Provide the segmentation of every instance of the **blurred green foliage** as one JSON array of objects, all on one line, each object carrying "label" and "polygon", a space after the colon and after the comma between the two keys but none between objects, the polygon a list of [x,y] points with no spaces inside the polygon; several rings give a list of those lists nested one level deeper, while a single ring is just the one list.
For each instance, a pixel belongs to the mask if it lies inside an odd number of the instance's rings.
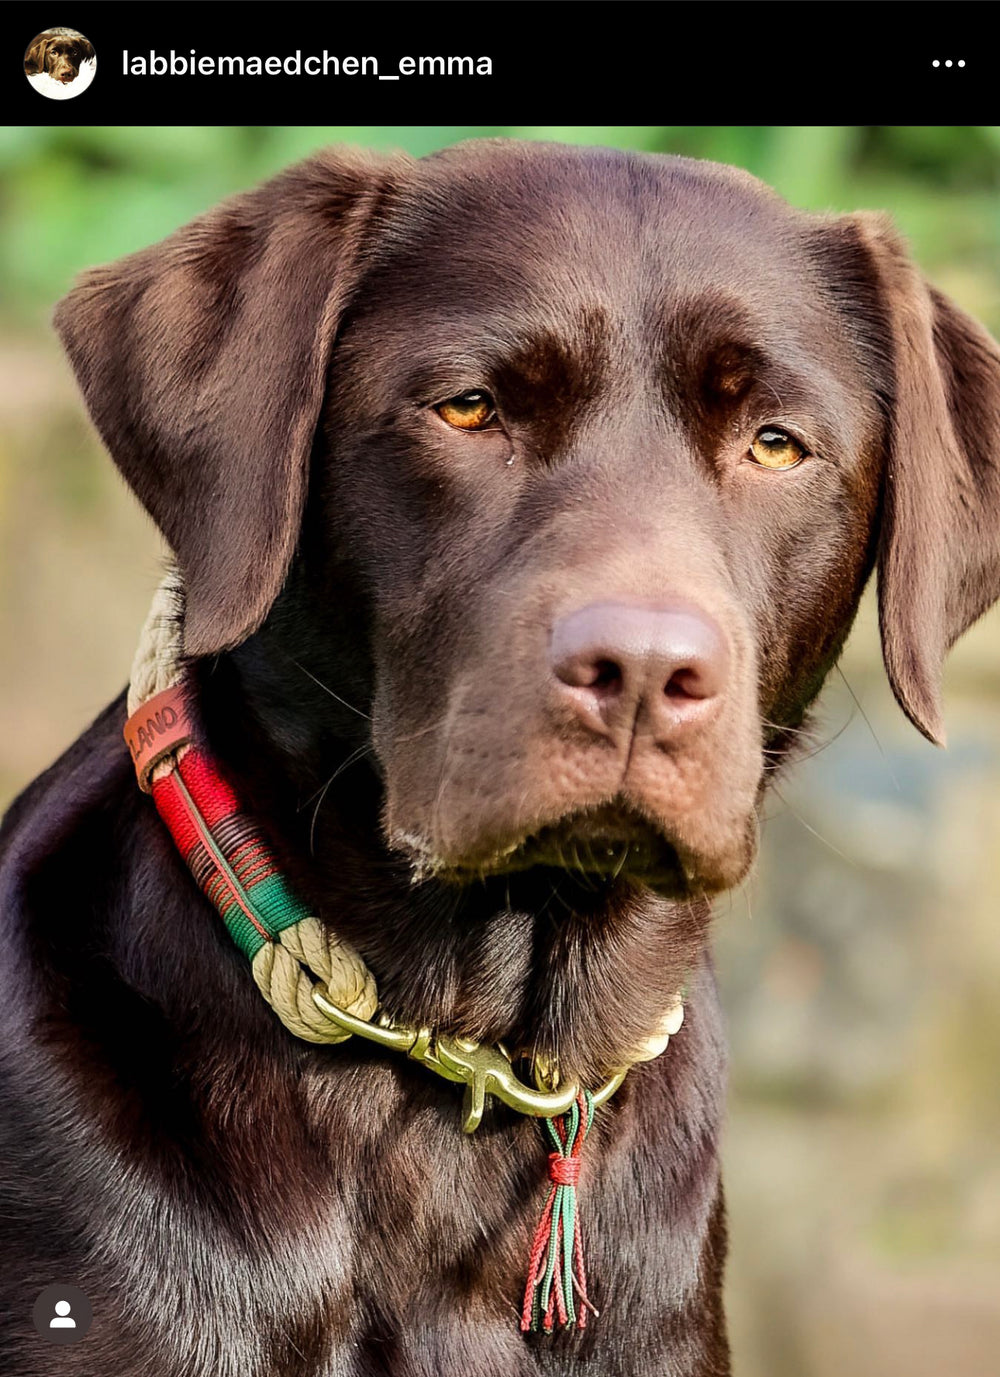
[{"label": "blurred green foliage", "polygon": [[8,320],[41,319],[78,270],[153,242],[230,192],[244,187],[328,143],[348,142],[377,149],[402,148],[419,155],[466,138],[501,135],[677,153],[737,164],[766,180],[793,203],[815,210],[885,209],[892,214],[926,268],[996,330],[1000,321],[1000,126],[742,126],[587,126],[163,127],[122,126],[62,128],[8,127],[0,130],[0,304]]}]

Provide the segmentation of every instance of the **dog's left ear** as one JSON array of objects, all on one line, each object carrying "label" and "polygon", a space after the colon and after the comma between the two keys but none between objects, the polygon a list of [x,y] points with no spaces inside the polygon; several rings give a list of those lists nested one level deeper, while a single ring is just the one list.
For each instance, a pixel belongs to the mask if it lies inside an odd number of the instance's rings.
[{"label": "dog's left ear", "polygon": [[339,321],[361,278],[375,230],[372,222],[409,165],[404,155],[376,160],[350,151],[331,151],[290,169],[255,190],[232,199],[150,248],[87,274],[56,309],[55,320],[93,419],[115,462],[167,539],[183,574],[186,594],[184,648],[191,655],[206,655],[237,644],[259,626],[282,586],[298,540],[307,490],[309,461]]},{"label": "dog's left ear", "polygon": [[91,42],[85,38],[79,39],[80,55],[78,61],[82,62],[94,60],[95,55],[95,51]]},{"label": "dog's left ear", "polygon": [[912,722],[934,743],[945,744],[940,682],[944,657],[954,641],[1000,597],[1000,349],[984,328],[925,282],[885,217],[864,214],[847,218],[874,266],[881,318],[888,323],[893,378],[887,399],[890,427],[878,561],[879,609],[884,660],[895,696]]},{"label": "dog's left ear", "polygon": [[50,39],[36,39],[26,54],[24,66],[26,75],[35,75],[45,71],[45,61]]}]

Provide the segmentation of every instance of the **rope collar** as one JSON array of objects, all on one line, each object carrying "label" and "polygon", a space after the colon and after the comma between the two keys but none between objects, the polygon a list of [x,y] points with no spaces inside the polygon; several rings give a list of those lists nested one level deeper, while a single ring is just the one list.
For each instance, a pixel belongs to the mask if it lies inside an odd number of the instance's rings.
[{"label": "rope collar", "polygon": [[[463,1129],[471,1134],[481,1122],[488,1094],[525,1115],[552,1119],[571,1110],[582,1089],[576,1082],[562,1081],[540,1059],[534,1064],[535,1086],[520,1080],[504,1048],[394,1020],[379,1012],[375,981],[357,952],[329,933],[290,892],[271,850],[208,755],[197,745],[185,686],[182,682],[155,695],[129,716],[124,730],[141,788],[151,796],[197,883],[219,912],[234,942],[250,961],[257,985],[288,1028],[306,1041],[335,1043],[355,1035],[410,1057],[445,1079],[465,1085]],[[603,1104],[618,1089],[629,1069],[627,1065],[613,1073],[591,1096],[594,1107]],[[683,1019],[678,1002],[657,1039],[642,1051],[657,1054]]]},{"label": "rope collar", "polygon": [[209,755],[198,745],[190,690],[183,676],[181,646],[183,592],[178,573],[171,568],[157,592],[142,632],[131,676],[125,737],[142,791],[150,794],[196,882],[218,911],[234,942],[249,960],[257,987],[288,1029],[303,1040],[334,1045],[355,1035],[408,1056],[439,1076],[464,1086],[463,1127],[467,1134],[479,1127],[489,1094],[520,1113],[545,1119],[555,1151],[550,1154],[550,1193],[533,1243],[521,1328],[551,1331],[556,1323],[584,1328],[588,1311],[597,1314],[587,1297],[576,1195],[581,1149],[596,1109],[617,1091],[632,1064],[658,1056],[683,1023],[681,996],[665,1014],[655,1034],[595,1092],[559,1078],[557,1070],[538,1058],[533,1062],[534,1086],[521,1081],[505,1048],[398,1021],[379,1011],[375,980],[358,952],[335,936],[291,893],[270,847]]}]

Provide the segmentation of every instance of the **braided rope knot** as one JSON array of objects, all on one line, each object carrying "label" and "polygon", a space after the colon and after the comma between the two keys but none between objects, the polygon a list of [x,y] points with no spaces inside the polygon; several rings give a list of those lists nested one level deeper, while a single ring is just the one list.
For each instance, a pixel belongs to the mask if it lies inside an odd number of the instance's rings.
[{"label": "braided rope knot", "polygon": [[558,1185],[569,1186],[576,1186],[579,1182],[581,1167],[581,1161],[579,1157],[566,1157],[558,1152],[549,1153],[549,1175],[551,1180]]},{"label": "braided rope knot", "polygon": [[254,979],[264,997],[290,1031],[307,1041],[329,1044],[342,1042],[351,1036],[323,1014],[313,999],[312,992],[316,983],[330,1002],[362,1019],[370,1019],[376,1011],[378,1000],[374,978],[358,953],[337,938],[315,917],[307,917],[282,931],[275,940],[263,944],[251,962]]}]

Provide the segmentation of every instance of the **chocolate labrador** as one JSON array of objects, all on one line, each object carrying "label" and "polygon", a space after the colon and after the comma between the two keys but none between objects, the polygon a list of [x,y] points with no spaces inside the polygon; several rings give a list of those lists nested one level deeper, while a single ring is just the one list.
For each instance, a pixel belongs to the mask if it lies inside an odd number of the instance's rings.
[{"label": "chocolate labrador", "polygon": [[[941,742],[940,672],[948,646],[1000,595],[1000,352],[982,328],[924,282],[884,218],[801,214],[745,172],[684,159],[487,140],[418,160],[327,152],[220,206],[156,246],[86,274],[55,318],[91,414],[115,462],[176,553],[186,590],[182,635],[203,741],[265,834],[292,889],[366,960],[387,1015],[510,1050],[535,1049],[591,1088],[628,1061],[684,986],[687,1019],[663,1055],[637,1066],[594,1118],[577,1184],[592,1305],[587,1326],[525,1336],[518,1325],[528,1248],[546,1193],[544,1127],[494,1099],[475,1135],[460,1132],[460,1087],[363,1038],[319,1048],[290,1034],[269,1008],[129,768],[120,699],[12,806],[3,835],[2,1368],[7,1377],[476,1377],[575,1372],[711,1377],[730,1372],[721,1298],[725,1235],[718,1153],[725,1056],[707,946],[711,901],[751,865],[765,780],[787,760],[877,564],[885,662],[897,699],[924,735]],[[82,1287],[95,1312],[87,1337],[56,1348],[30,1326],[34,1298],[55,1280]]]},{"label": "chocolate labrador", "polygon": [[24,57],[24,70],[27,77],[44,73],[61,84],[70,84],[78,77],[81,64],[95,59],[95,52],[91,42],[76,30],[59,27],[42,32],[33,39]]}]

